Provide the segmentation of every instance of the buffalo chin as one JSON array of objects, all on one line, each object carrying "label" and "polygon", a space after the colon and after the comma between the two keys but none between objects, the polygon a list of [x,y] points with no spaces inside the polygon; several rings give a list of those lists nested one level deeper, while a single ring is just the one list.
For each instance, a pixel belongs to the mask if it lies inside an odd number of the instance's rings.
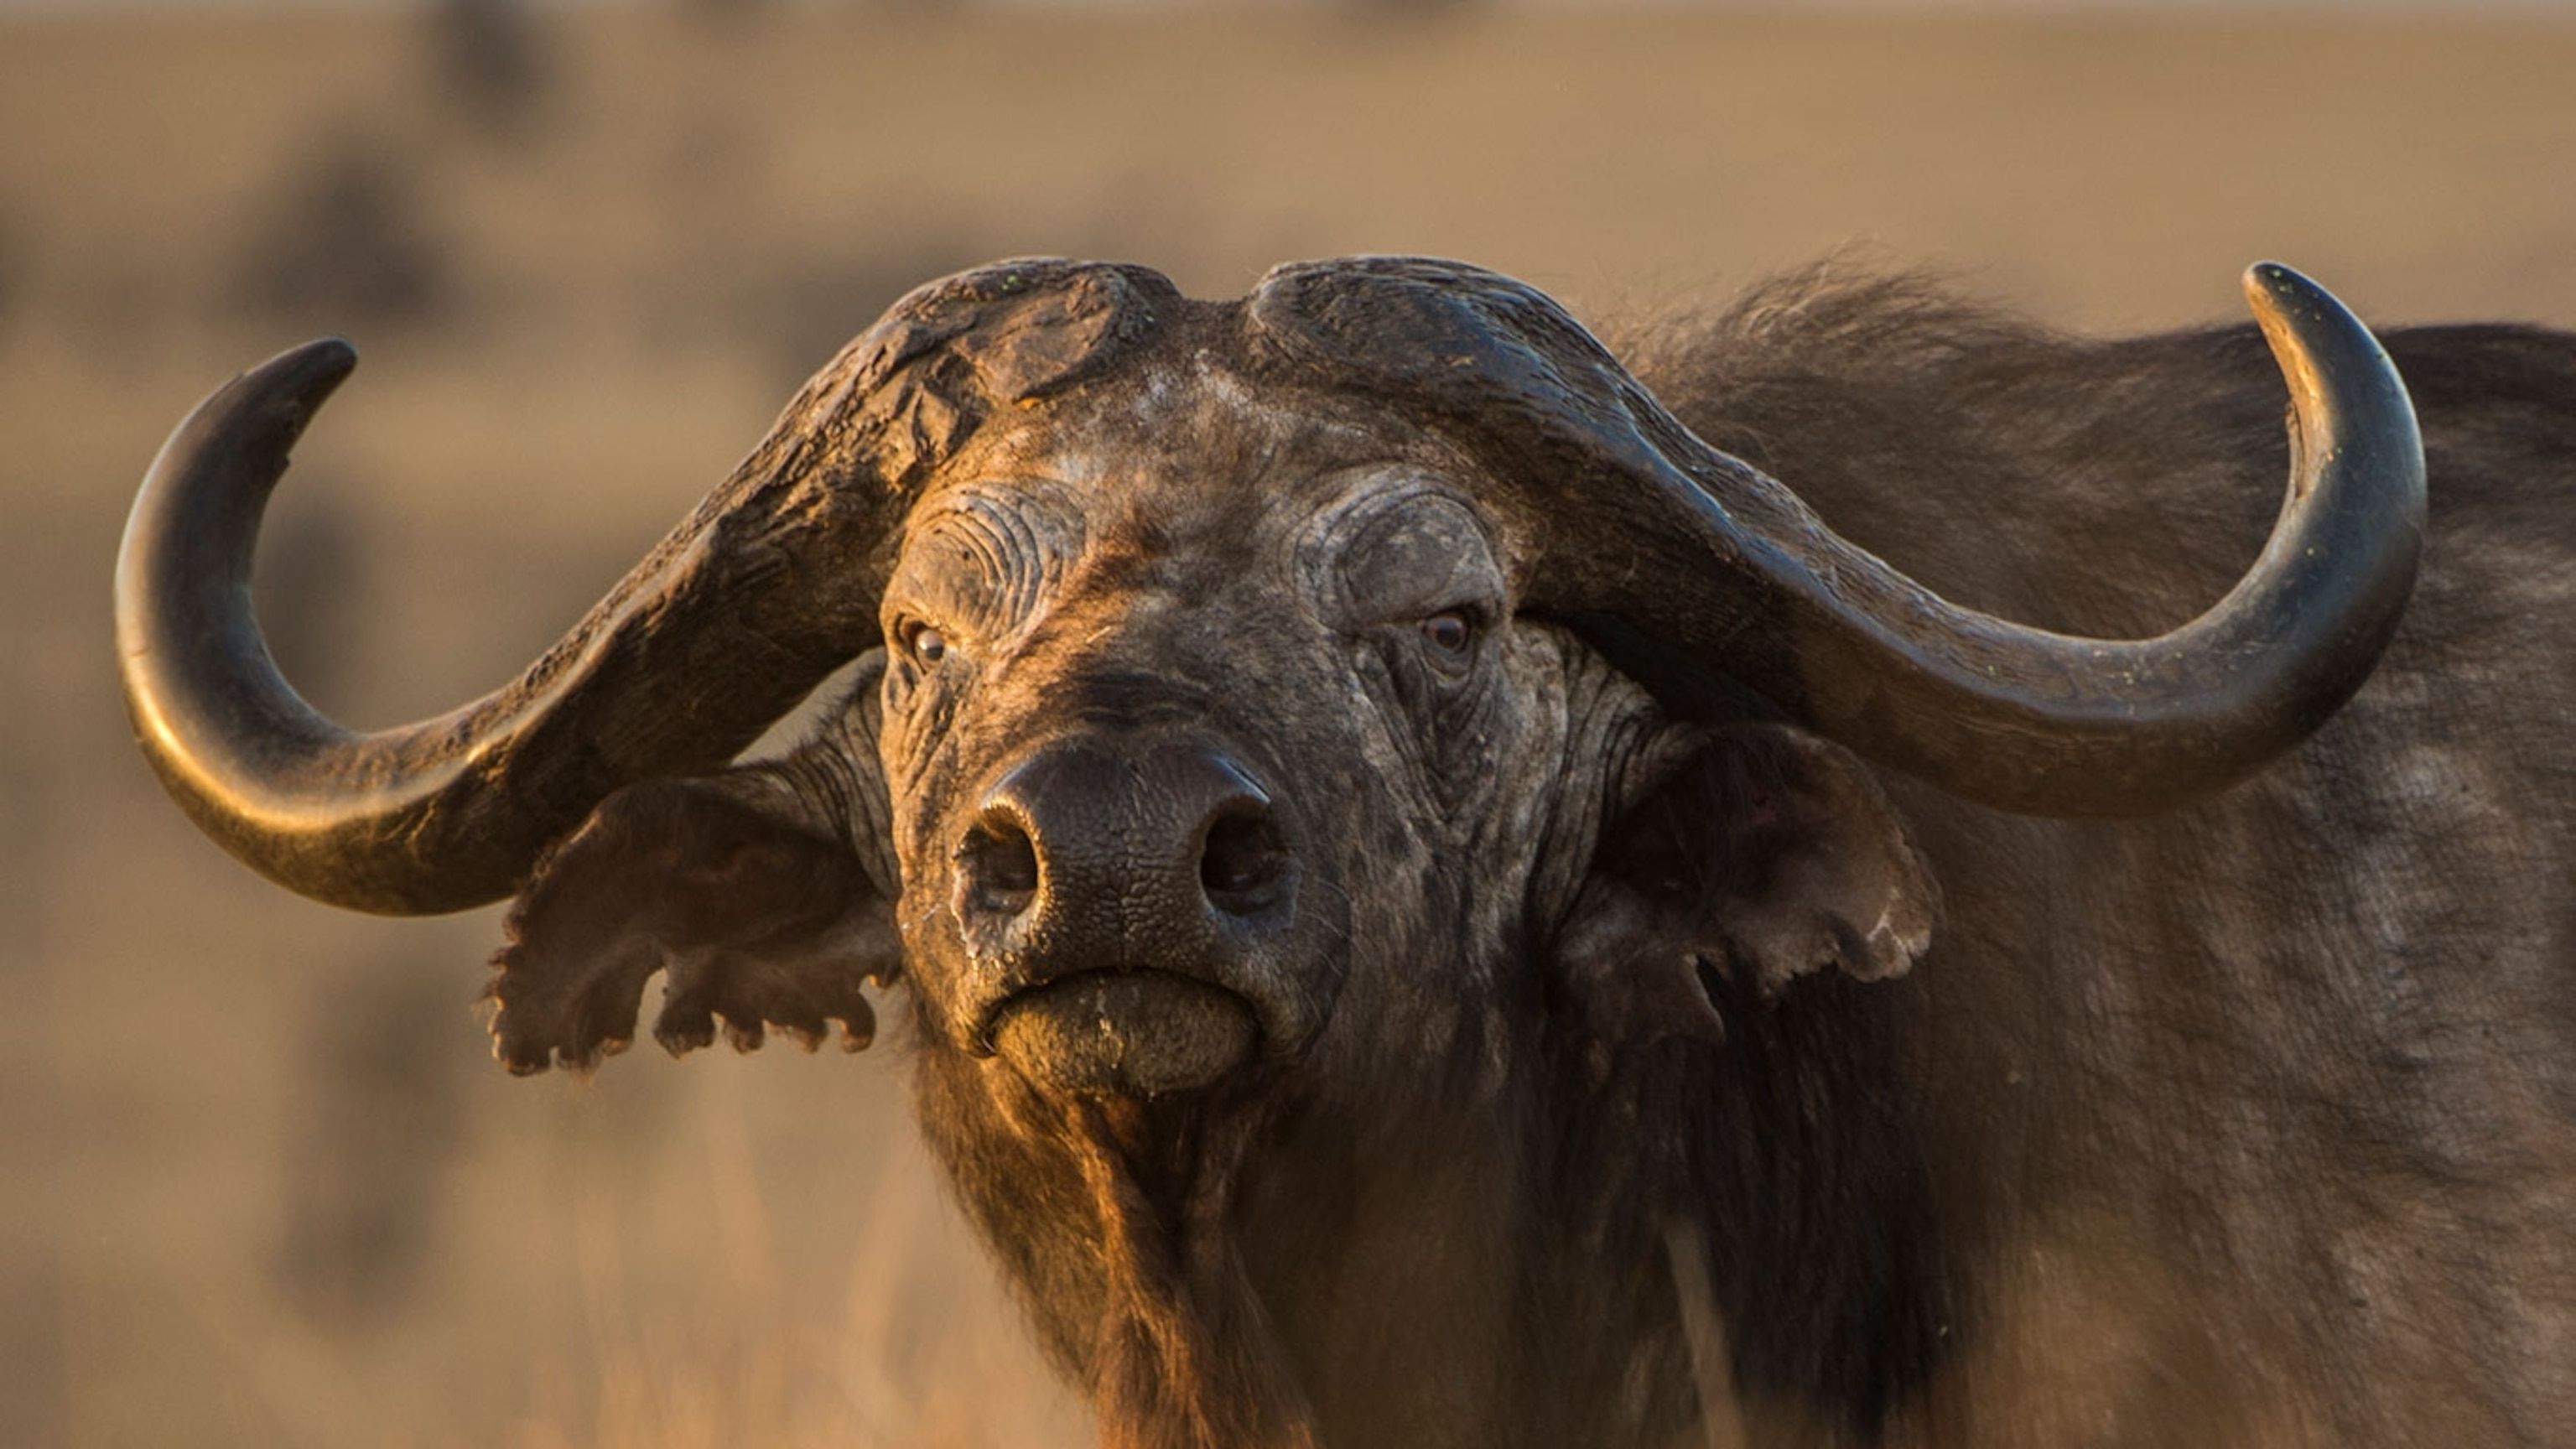
[{"label": "buffalo chin", "polygon": [[1259,1031],[1250,1004],[1236,993],[1200,980],[1158,971],[1110,972],[1085,973],[1030,990],[1005,1003],[995,1019],[991,1040],[1001,1057],[1037,1086],[1084,1095],[1147,1096],[1204,1087],[1252,1059]]}]

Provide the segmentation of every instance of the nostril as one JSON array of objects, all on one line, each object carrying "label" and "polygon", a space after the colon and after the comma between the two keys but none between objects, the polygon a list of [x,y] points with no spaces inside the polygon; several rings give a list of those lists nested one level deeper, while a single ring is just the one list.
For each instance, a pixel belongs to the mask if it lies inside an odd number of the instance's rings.
[{"label": "nostril", "polygon": [[1228,811],[1211,824],[1202,849],[1199,872],[1203,890],[1211,902],[1231,915],[1249,915],[1274,903],[1289,860],[1266,811],[1256,806]]},{"label": "nostril", "polygon": [[1000,915],[1017,915],[1025,911],[1033,900],[1039,884],[1038,860],[1028,833],[1009,817],[989,814],[968,830],[956,853],[965,903],[977,910]]}]

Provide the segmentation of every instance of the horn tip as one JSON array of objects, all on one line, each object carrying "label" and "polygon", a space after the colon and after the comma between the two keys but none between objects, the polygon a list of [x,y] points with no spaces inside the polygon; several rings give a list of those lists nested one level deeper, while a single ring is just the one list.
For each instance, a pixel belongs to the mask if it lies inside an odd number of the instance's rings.
[{"label": "horn tip", "polygon": [[2292,288],[2302,285],[2314,286],[2299,270],[2277,261],[2265,259],[2252,263],[2245,272],[2245,280],[2249,289]]},{"label": "horn tip", "polygon": [[358,355],[355,345],[345,338],[333,334],[292,347],[254,368],[250,376],[273,378],[288,384],[295,393],[328,392],[348,377],[357,365]]},{"label": "horn tip", "polygon": [[2330,351],[2340,360],[2374,359],[2384,363],[2379,346],[2365,324],[2333,293],[2302,272],[2277,261],[2261,261],[2248,268],[2242,279],[2248,303],[2263,331],[2279,345],[2295,336],[2306,348]]},{"label": "horn tip", "polygon": [[[2249,267],[2242,278],[2248,304],[2288,384],[2301,420],[2302,433],[2319,446],[2326,446],[2328,375],[2341,376],[2347,389],[2369,387],[2368,378],[2384,377],[2388,386],[2381,391],[2397,391],[2393,373],[2376,339],[2339,299],[2309,277],[2283,263],[2266,260]],[[2402,407],[2402,392],[2395,402]]]},{"label": "horn tip", "polygon": [[289,348],[236,375],[202,402],[171,438],[173,444],[204,430],[248,427],[276,430],[269,445],[281,450],[292,445],[321,406],[353,372],[358,360],[356,348],[345,338],[330,335]]},{"label": "horn tip", "polygon": [[2296,314],[2316,314],[2335,307],[2334,299],[2325,289],[2296,269],[2275,261],[2264,260],[2249,266],[2243,275],[2243,286],[2250,307],[2268,328]]}]

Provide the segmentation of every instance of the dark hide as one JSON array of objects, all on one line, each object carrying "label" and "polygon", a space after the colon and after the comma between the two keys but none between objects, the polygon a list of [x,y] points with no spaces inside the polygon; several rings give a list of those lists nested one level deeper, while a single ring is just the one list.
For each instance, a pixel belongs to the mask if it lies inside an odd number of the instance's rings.
[{"label": "dark hide", "polygon": [[[2314,741],[2248,785],[2165,817],[2099,826],[1999,816],[1890,779],[1946,897],[1945,925],[1930,956],[1894,993],[1947,1259],[1973,1287],[1954,1391],[1931,1394],[1920,1433],[2005,1442],[2557,1443],[2576,1425],[2576,1239],[2565,1232],[2576,1183],[2576,770],[2565,747],[2576,621],[2576,338],[2529,328],[2453,327],[2384,334],[2420,410],[2432,487],[2427,563],[2405,626],[2369,687]],[[1897,281],[1836,282],[1822,273],[1775,284],[1716,321],[1635,344],[1641,376],[1699,432],[1792,480],[1832,525],[1949,597],[2078,633],[2145,634],[2186,617],[2234,578],[2275,506],[2254,483],[2287,463],[2262,343],[2241,327],[2113,343],[2058,338]]]},{"label": "dark hide", "polygon": [[[2576,709],[2576,338],[2504,327],[2395,332],[2386,339],[2418,402],[2433,483],[2433,538],[2416,606],[2376,678],[2311,744],[2240,788],[2145,821],[2050,822],[1987,811],[1866,766],[1761,705],[1682,721],[1568,622],[1514,615],[1532,539],[1435,482],[1477,468],[1461,450],[1358,397],[1247,391],[1222,311],[1160,298],[1147,381],[1064,396],[923,447],[924,489],[888,597],[886,671],[789,761],[613,798],[522,895],[497,986],[506,1059],[587,1063],[623,1039],[645,974],[667,960],[679,993],[664,1040],[703,1042],[708,1020],[862,1024],[859,980],[903,978],[913,995],[921,1123],[1059,1367],[1087,1390],[1117,1447],[1816,1444],[2567,1443],[2576,1421],[2576,777],[2564,736]],[[2060,338],[1900,283],[1811,276],[1621,350],[1690,428],[1791,483],[1833,526],[1950,598],[2047,627],[2129,637],[2171,627],[2226,591],[2270,522],[2287,464],[2279,378],[2250,326],[2112,343]],[[1077,727],[1113,740],[1185,729],[1266,785],[1300,866],[1298,978],[1243,977],[1265,1012],[1260,1052],[1203,1088],[1154,1096],[1068,1092],[974,1042],[986,1001],[961,934],[956,842],[1001,768]]]}]

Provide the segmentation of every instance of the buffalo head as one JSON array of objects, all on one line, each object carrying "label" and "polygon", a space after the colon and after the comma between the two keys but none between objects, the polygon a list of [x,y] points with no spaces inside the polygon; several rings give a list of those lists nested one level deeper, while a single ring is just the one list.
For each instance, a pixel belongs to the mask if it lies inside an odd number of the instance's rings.
[{"label": "buffalo head", "polygon": [[[1829,963],[1868,977],[1900,971],[1929,940],[1934,892],[1858,756],[2005,809],[2074,814],[2148,809],[2228,783],[2306,734],[2358,687],[2393,628],[2413,577],[2422,502],[2412,415],[2377,345],[2331,298],[2283,268],[2257,268],[2248,289],[2293,386],[2298,457],[2281,523],[2258,565],[2204,617],[2153,640],[2069,639],[1952,606],[1831,533],[1784,487],[1692,435],[1550,299],[1507,278],[1449,262],[1364,258],[1281,268],[1239,303],[1190,302],[1147,269],[1038,260],[979,269],[914,292],[813,380],[736,474],[520,680],[442,719],[361,736],[317,716],[276,676],[245,603],[257,519],[295,436],[354,361],[336,341],[292,351],[220,390],[172,437],[136,505],[116,586],[127,697],[148,753],[179,802],[238,857],[302,893],[367,910],[428,913],[521,892],[496,986],[498,1051],[513,1068],[589,1063],[629,1039],[645,979],[667,966],[666,1044],[870,1025],[862,982],[909,979],[928,1039],[1049,1094],[1147,1096],[1477,1035],[1476,1011],[1530,992],[1651,1032],[1705,1023],[1693,962],[1720,959],[1768,984]],[[862,688],[810,744],[782,760],[713,774],[830,672],[864,655]]]}]

